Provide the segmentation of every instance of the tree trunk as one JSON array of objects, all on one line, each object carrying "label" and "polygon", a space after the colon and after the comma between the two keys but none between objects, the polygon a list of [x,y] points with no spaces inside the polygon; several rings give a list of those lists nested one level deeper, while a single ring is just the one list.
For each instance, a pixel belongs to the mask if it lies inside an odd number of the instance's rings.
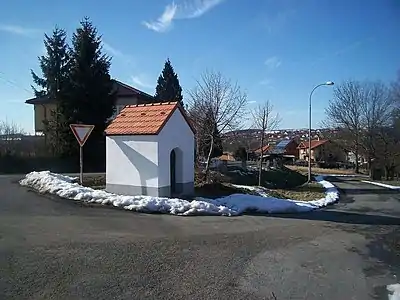
[{"label": "tree trunk", "polygon": [[208,155],[206,163],[205,174],[205,178],[204,176],[205,182],[207,182],[208,178],[210,163],[213,150],[214,144],[214,138],[212,134],[211,136],[210,149]]},{"label": "tree trunk", "polygon": [[242,167],[243,169],[247,169],[247,160],[245,159],[243,160],[242,161]]},{"label": "tree trunk", "polygon": [[389,180],[389,167],[387,166],[384,167],[385,173],[385,180]]},{"label": "tree trunk", "polygon": [[371,179],[373,175],[373,170],[372,161],[371,157],[368,157],[368,163],[369,175]]},{"label": "tree trunk", "polygon": [[355,150],[355,173],[358,174],[359,172],[359,160],[358,145]]},{"label": "tree trunk", "polygon": [[261,135],[261,154],[260,161],[259,172],[258,185],[261,186],[262,178],[262,170],[263,158],[264,150],[263,152],[264,142],[264,130]]}]

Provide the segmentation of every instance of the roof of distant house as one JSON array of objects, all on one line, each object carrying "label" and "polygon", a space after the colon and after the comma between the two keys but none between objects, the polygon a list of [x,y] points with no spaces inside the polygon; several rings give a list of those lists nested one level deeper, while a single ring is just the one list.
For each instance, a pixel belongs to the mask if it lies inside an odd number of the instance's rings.
[{"label": "roof of distant house", "polygon": [[[139,98],[140,99],[151,101],[155,98],[154,97],[146,93],[126,84],[114,79],[112,80],[113,84],[113,88],[117,95],[117,97],[130,97],[135,96]],[[53,103],[55,99],[52,99],[47,96],[42,96],[44,97],[36,97],[26,100],[25,103],[30,104],[46,104]]]},{"label": "roof of distant house", "polygon": [[125,107],[110,124],[105,131],[107,135],[157,135],[163,128],[176,109],[179,109],[192,131],[195,132],[187,117],[186,113],[178,102],[166,102],[164,103],[156,103],[132,105],[125,106]]},{"label": "roof of distant house", "polygon": [[[312,140],[311,143],[311,149],[317,148],[318,147],[328,142],[330,140]],[[309,147],[309,146],[308,142],[302,141],[297,148],[300,149],[308,149]]]},{"label": "roof of distant house", "polygon": [[219,157],[218,158],[219,160],[224,161],[235,161],[234,157],[232,155],[228,153],[225,153]]},{"label": "roof of distant house", "polygon": [[290,140],[282,140],[280,141],[276,144],[275,148],[284,148],[289,144]]},{"label": "roof of distant house", "polygon": [[253,152],[258,153],[265,153],[269,150],[271,146],[270,145],[266,145],[262,147],[262,151],[261,148],[258,149]]}]

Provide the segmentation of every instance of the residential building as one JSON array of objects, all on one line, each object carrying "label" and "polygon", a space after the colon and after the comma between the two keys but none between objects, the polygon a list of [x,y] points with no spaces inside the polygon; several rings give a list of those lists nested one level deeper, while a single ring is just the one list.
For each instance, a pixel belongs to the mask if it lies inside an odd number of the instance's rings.
[{"label": "residential building", "polygon": [[268,152],[276,154],[281,154],[288,158],[291,157],[296,160],[299,156],[298,146],[298,142],[294,139],[285,139],[280,141]]},{"label": "residential building", "polygon": [[222,161],[235,161],[235,159],[233,153],[227,152],[223,152],[223,155],[219,156],[218,159]]},{"label": "residential building", "polygon": [[[114,115],[112,119],[127,105],[133,105],[146,103],[150,103],[154,101],[154,97],[148,94],[128,85],[117,80],[113,80],[113,87],[117,97],[116,102],[116,110]],[[26,100],[25,103],[30,104],[34,106],[34,125],[36,133],[40,133],[44,131],[44,121],[52,119],[52,111],[56,110],[57,106],[54,99],[45,96],[43,97],[37,97],[30,99]]]},{"label": "residential building", "polygon": [[157,103],[126,106],[110,124],[106,129],[106,190],[113,193],[128,195],[138,195],[163,196],[167,197],[192,194],[194,190],[194,130],[187,118],[186,113],[178,102],[167,102],[165,103]]},{"label": "residential building", "polygon": [[[345,150],[337,144],[332,141],[328,140],[311,140],[311,162],[347,162],[347,154]],[[299,154],[299,159],[308,161],[309,145],[308,141],[304,141],[299,144],[298,148]]]},{"label": "residential building", "polygon": [[268,152],[271,148],[272,147],[268,144],[266,145],[261,148],[259,148],[253,151],[256,155],[261,155],[261,153],[264,154]]}]

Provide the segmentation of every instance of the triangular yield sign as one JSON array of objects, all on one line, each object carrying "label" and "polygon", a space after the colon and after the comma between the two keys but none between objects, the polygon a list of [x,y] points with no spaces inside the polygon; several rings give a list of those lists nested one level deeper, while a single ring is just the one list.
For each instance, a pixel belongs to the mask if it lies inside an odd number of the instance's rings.
[{"label": "triangular yield sign", "polygon": [[81,147],[83,146],[91,133],[94,127],[94,125],[74,124],[70,124],[70,127],[73,133]]}]

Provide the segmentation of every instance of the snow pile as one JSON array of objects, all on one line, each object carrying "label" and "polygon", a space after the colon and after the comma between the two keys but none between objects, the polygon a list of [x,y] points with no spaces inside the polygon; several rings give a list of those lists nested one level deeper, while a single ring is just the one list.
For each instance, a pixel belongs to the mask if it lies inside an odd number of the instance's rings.
[{"label": "snow pile", "polygon": [[382,187],[395,190],[400,189],[400,186],[395,186],[381,183],[377,182],[370,181],[366,181],[362,180],[364,181],[360,181],[366,183],[371,184]]},{"label": "snow pile", "polygon": [[[283,201],[288,201],[296,203],[297,205],[315,208],[320,208],[326,206],[335,202],[339,199],[339,193],[336,187],[331,183],[325,180],[324,180],[323,176],[317,176],[316,181],[324,187],[326,191],[325,193],[325,197],[317,200],[309,201],[305,201],[286,199],[280,199],[269,196],[267,190],[261,187],[248,186],[238,185],[234,185],[235,187],[243,189],[247,189],[255,192],[264,198],[266,197],[270,199],[278,200]],[[250,196],[249,194],[245,196]]]},{"label": "snow pile", "polygon": [[388,293],[389,291],[388,298],[390,300],[400,300],[400,284],[390,284],[392,285],[388,285],[387,287]]},{"label": "snow pile", "polygon": [[250,211],[262,213],[284,213],[307,212],[325,206],[338,200],[339,196],[337,189],[330,183],[324,180],[321,176],[317,177],[317,181],[326,188],[326,197],[315,201],[300,201],[284,199],[279,199],[269,196],[263,189],[254,187],[240,186],[240,187],[254,190],[258,192],[259,196],[243,194],[235,194],[225,197],[214,199],[198,198],[192,201],[174,198],[157,197],[147,196],[128,196],[112,194],[105,191],[85,187],[73,182],[75,178],[52,173],[48,171],[34,172],[27,174],[25,178],[20,181],[21,185],[30,187],[42,193],[49,193],[57,195],[63,198],[107,205],[111,205],[129,210],[141,212],[153,212],[166,213],[178,215],[214,215],[235,216]]},{"label": "snow pile", "polygon": [[335,174],[323,173],[319,173],[319,175],[326,177],[346,177],[353,178],[351,177],[364,178],[368,178],[368,175],[358,174]]}]

